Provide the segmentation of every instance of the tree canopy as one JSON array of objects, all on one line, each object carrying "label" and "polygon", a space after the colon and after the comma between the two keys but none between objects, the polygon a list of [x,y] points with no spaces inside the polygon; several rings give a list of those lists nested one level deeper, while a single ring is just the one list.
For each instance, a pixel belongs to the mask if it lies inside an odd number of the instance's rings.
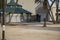
[{"label": "tree canopy", "polygon": [[39,0],[35,0],[35,4],[37,2],[39,2]]},{"label": "tree canopy", "polygon": [[0,0],[0,10],[2,6],[2,0]]}]

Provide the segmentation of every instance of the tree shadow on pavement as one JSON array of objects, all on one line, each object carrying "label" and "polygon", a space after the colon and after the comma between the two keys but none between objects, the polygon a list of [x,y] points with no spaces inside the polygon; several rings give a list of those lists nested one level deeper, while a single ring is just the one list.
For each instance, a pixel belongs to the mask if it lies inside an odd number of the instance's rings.
[{"label": "tree shadow on pavement", "polygon": [[56,31],[60,31],[60,27],[50,27],[49,25],[49,27],[37,26],[33,25],[35,26],[24,26],[19,28],[22,28],[27,29],[38,30],[45,30]]}]

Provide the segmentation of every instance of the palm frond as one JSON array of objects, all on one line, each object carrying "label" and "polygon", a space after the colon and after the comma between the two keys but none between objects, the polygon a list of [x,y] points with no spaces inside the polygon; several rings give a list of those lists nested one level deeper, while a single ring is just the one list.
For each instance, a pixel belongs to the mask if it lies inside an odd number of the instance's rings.
[{"label": "palm frond", "polygon": [[39,2],[41,0],[35,0],[35,3]]},{"label": "palm frond", "polygon": [[2,0],[0,0],[0,9],[2,6]]}]

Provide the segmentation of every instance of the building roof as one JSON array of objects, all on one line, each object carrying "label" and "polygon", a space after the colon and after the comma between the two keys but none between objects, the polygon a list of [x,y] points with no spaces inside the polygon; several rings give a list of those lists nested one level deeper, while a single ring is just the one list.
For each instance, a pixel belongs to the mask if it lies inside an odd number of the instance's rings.
[{"label": "building roof", "polygon": [[17,8],[16,7],[15,12],[19,13],[17,12],[21,13],[19,12],[24,13],[32,13],[22,8]]},{"label": "building roof", "polygon": [[13,12],[14,9],[11,7],[7,7],[6,10],[6,12]]},{"label": "building roof", "polygon": [[11,7],[7,7],[6,12],[10,12],[19,13],[25,13],[29,14],[32,13],[22,8],[15,8],[15,9]]},{"label": "building roof", "polygon": [[[22,7],[23,6],[18,4],[13,0],[11,0],[7,5],[6,12],[10,12],[19,13],[23,13],[30,14],[32,13],[28,11],[22,8]],[[16,8],[10,7],[12,6],[17,6]],[[18,6],[21,6],[20,9]]]},{"label": "building roof", "polygon": [[13,0],[11,0],[8,4],[7,2],[7,6],[21,6],[21,7],[23,6],[18,4]]}]

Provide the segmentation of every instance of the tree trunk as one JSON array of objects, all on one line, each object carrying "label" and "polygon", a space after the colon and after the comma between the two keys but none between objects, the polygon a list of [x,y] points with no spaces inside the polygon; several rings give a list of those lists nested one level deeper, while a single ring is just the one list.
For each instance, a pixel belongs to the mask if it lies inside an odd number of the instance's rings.
[{"label": "tree trunk", "polygon": [[[12,8],[14,8],[14,11],[13,11],[9,21],[9,24],[13,16],[14,12],[16,8],[16,5]],[[18,0],[16,0],[16,4],[18,3]]]}]

